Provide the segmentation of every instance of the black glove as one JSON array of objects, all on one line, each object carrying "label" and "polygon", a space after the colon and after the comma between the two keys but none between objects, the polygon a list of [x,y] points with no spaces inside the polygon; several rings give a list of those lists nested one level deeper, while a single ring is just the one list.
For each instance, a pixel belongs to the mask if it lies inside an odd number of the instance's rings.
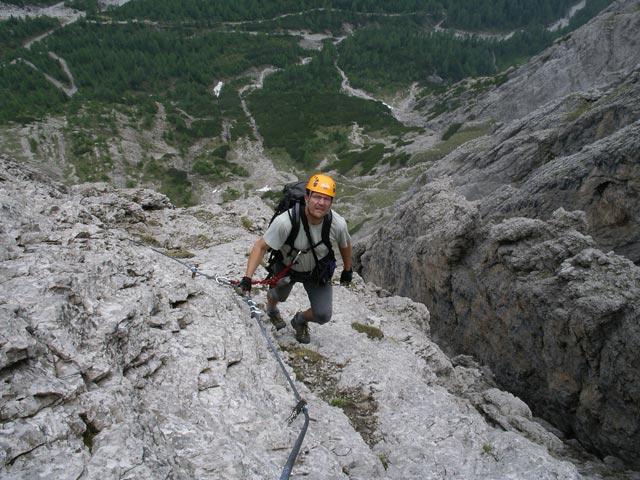
[{"label": "black glove", "polygon": [[249,294],[251,291],[252,286],[251,283],[251,278],[244,276],[241,280],[236,287],[241,294]]},{"label": "black glove", "polygon": [[353,271],[351,270],[343,270],[340,277],[340,284],[342,285],[346,285],[350,284],[353,278]]}]

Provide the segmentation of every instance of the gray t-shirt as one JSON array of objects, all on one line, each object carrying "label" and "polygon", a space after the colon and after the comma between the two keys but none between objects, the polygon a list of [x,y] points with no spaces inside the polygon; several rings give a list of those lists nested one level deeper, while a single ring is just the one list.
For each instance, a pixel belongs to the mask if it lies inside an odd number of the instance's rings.
[{"label": "gray t-shirt", "polygon": [[[292,228],[292,224],[287,211],[276,217],[264,234],[264,240],[270,248],[281,251],[283,255],[285,266],[291,262],[299,250],[305,250],[309,248],[309,244],[305,230],[301,221],[298,234],[294,242],[295,249],[291,252],[289,246],[285,242]],[[329,236],[332,244],[343,248],[347,246],[350,238],[346,222],[340,215],[332,210],[332,222]],[[328,254],[328,247],[321,241],[322,233],[322,223],[315,225],[309,224],[311,237],[314,244],[321,243],[313,248],[319,260]],[[314,269],[315,263],[313,254],[310,250],[300,255],[292,269],[299,272],[308,272]],[[301,210],[301,215],[306,214]]]}]

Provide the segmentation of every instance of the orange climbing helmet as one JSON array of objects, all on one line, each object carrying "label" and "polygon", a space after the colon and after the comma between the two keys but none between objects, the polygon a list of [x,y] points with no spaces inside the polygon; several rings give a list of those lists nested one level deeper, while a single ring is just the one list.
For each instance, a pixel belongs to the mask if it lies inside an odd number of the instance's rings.
[{"label": "orange climbing helmet", "polygon": [[336,193],[336,185],[334,180],[330,177],[326,175],[322,174],[313,174],[309,180],[306,188],[310,191],[320,193],[334,198]]}]

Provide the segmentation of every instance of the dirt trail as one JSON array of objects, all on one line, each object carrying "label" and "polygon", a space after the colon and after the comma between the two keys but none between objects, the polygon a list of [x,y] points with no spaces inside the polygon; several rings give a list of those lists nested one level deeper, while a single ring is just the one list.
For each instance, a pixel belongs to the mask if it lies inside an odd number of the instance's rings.
[{"label": "dirt trail", "polygon": [[[12,17],[19,18],[45,16],[55,18],[60,21],[60,29],[80,19],[85,17],[85,13],[65,6],[63,1],[55,5],[40,8],[36,7],[27,7],[21,8],[10,5],[0,4],[0,19],[3,20]],[[45,78],[68,97],[73,96],[78,90],[73,76],[65,60],[54,53],[55,52],[48,52],[50,57],[59,62],[68,79],[68,86],[44,72],[32,63],[24,59],[20,58],[11,62],[20,61],[27,65],[33,69],[42,73]],[[53,29],[31,39],[24,43],[24,48],[30,49],[33,44],[42,40],[56,31],[58,29]]]}]

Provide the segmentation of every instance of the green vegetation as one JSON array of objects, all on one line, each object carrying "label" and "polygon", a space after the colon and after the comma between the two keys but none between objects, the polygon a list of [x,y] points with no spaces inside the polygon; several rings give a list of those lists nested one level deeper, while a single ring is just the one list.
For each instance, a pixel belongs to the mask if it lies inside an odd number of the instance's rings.
[{"label": "green vegetation", "polygon": [[191,252],[187,250],[179,249],[170,249],[165,252],[165,253],[170,256],[176,258],[182,259],[189,258],[193,258],[195,255]]},{"label": "green vegetation", "polygon": [[180,206],[188,206],[192,205],[192,183],[189,179],[186,172],[176,168],[165,162],[150,159],[142,162],[140,166],[143,172],[143,180],[147,182],[160,185],[159,191],[168,196],[175,205]]},{"label": "green vegetation", "polygon": [[61,2],[58,0],[3,0],[3,3],[11,4],[17,6],[21,7],[30,6],[50,6]]},{"label": "green vegetation", "polygon": [[98,0],[66,0],[64,5],[77,10],[85,11],[87,15],[94,15],[98,13],[99,9]]},{"label": "green vegetation", "polygon": [[457,0],[448,2],[446,25],[471,30],[489,30],[508,31],[530,25],[537,25],[541,26],[551,24],[555,20],[563,17],[566,13],[576,2],[572,0],[540,0],[533,2],[517,2],[505,0]]},{"label": "green vegetation", "polygon": [[[549,45],[561,33],[546,31],[544,27],[565,15],[575,0],[539,0],[527,3],[501,0],[421,0],[386,2],[379,0],[322,0],[262,2],[255,0],[242,0],[235,2],[205,2],[190,0],[183,2],[183,8],[177,10],[170,0],[130,2],[112,13],[115,18],[122,19],[133,17],[167,21],[191,21],[198,25],[219,26],[220,22],[247,22],[237,28],[255,31],[271,31],[281,29],[305,29],[316,32],[330,31],[335,35],[340,34],[344,22],[354,25],[358,31],[340,45],[340,64],[347,73],[353,85],[371,90],[392,89],[416,81],[424,82],[428,75],[437,75],[447,81],[456,81],[469,76],[492,75],[509,65],[521,62]],[[425,26],[432,25],[445,19],[444,27],[486,32],[517,32],[507,40],[484,40],[468,37],[459,38],[450,33],[429,33]],[[611,0],[591,0],[573,21],[570,29],[574,29],[607,5]]]},{"label": "green vegetation", "polygon": [[482,453],[486,455],[490,455],[492,457],[498,462],[498,458],[496,454],[492,445],[488,444],[483,444],[482,449]]},{"label": "green vegetation", "polygon": [[95,436],[99,433],[99,431],[94,424],[90,421],[85,413],[81,413],[80,416],[81,419],[84,423],[86,427],[83,433],[83,442],[90,452],[92,451]]},{"label": "green vegetation", "polygon": [[340,44],[340,65],[349,77],[352,86],[373,91],[397,88],[415,81],[424,82],[431,75],[436,75],[447,81],[457,81],[467,76],[488,75],[494,71],[492,60],[491,44],[477,39],[456,39],[452,34],[434,33],[427,33],[418,25],[404,25],[398,19],[383,26],[374,25],[358,31],[350,38]]},{"label": "green vegetation", "polygon": [[253,222],[249,217],[245,216],[244,215],[241,219],[241,223],[244,228],[249,230],[253,228]]},{"label": "green vegetation", "polygon": [[108,145],[113,137],[117,135],[117,131],[114,111],[107,112],[99,105],[88,103],[85,107],[79,110],[73,115],[69,116],[65,130],[65,135],[67,142],[67,162],[72,168],[73,174],[81,182],[109,181],[113,163]]},{"label": "green vegetation", "polygon": [[160,242],[154,237],[148,234],[143,234],[139,236],[139,241],[144,244],[156,247],[160,246]]},{"label": "green vegetation", "polygon": [[210,152],[206,152],[200,155],[195,158],[192,167],[192,173],[197,174],[205,178],[211,182],[219,182],[233,176],[248,176],[248,172],[243,168],[227,160],[226,157],[230,149],[228,145],[223,145]]},{"label": "green vegetation", "polygon": [[[471,30],[481,30],[506,31],[532,25],[547,25],[564,16],[574,4],[575,0],[537,0],[533,2],[510,2],[506,0],[397,0],[391,2],[387,0],[272,0],[268,2],[257,0],[237,0],[230,2],[223,0],[204,2],[200,0],[182,0],[178,8],[172,0],[137,0],[112,11],[111,15],[117,19],[142,18],[167,21],[181,21],[190,20],[203,25],[210,25],[220,22],[252,22],[267,20],[281,22],[275,25],[293,25],[297,28],[303,25],[314,25],[305,17],[319,9],[323,9],[325,18],[335,18],[334,22],[356,19],[358,14],[374,15],[376,22],[385,14],[426,15],[435,22],[445,19],[447,27]],[[286,14],[294,14],[306,12],[298,18],[276,18]],[[604,3],[591,1],[587,3]]]},{"label": "green vegetation", "polygon": [[236,189],[232,187],[227,187],[223,193],[222,197],[224,202],[228,202],[239,199],[241,196],[241,192]]},{"label": "green vegetation", "polygon": [[197,116],[210,115],[216,105],[211,91],[216,80],[239,75],[252,66],[266,64],[283,67],[296,62],[301,52],[293,37],[265,36],[258,37],[244,34],[231,35],[212,32],[184,32],[179,27],[164,29],[137,23],[117,24],[95,24],[81,21],[49,38],[38,47],[54,51],[65,59],[74,68],[74,75],[83,95],[107,101],[119,101],[123,92],[163,95],[191,114]]},{"label": "green vegetation", "polygon": [[[395,168],[417,160],[395,152],[412,130],[398,123],[383,103],[350,96],[342,91],[341,68],[353,86],[386,98],[416,82],[423,92],[449,95],[431,109],[431,118],[459,106],[462,91],[449,93],[451,85],[470,77],[483,77],[481,81],[466,83],[472,94],[506,81],[505,68],[520,63],[567,34],[610,4],[612,0],[589,0],[567,29],[551,33],[543,28],[565,15],[575,0],[536,0],[528,3],[497,0],[275,0],[267,2],[256,0],[137,0],[101,12],[97,0],[67,0],[66,5],[86,11],[88,17],[62,29],[58,20],[41,17],[0,21],[0,125],[18,122],[26,125],[51,115],[65,115],[70,123],[64,133],[72,172],[79,181],[108,181],[116,165],[108,146],[120,137],[116,125],[124,120],[134,132],[150,131],[157,126],[159,109],[166,115],[164,141],[176,150],[181,161],[136,159],[137,166],[124,164],[128,183],[153,182],[179,206],[196,202],[191,191],[194,180],[219,183],[248,174],[227,155],[237,141],[255,134],[242,104],[243,100],[255,121],[269,155],[283,168],[306,174],[323,161],[343,174],[369,174],[385,163]],[[482,131],[452,125],[443,138],[444,142],[418,162],[438,157]],[[345,37],[339,44],[327,39],[322,50],[304,50],[295,31],[302,30]],[[70,79],[50,51],[67,62],[79,91],[70,99],[43,77],[45,73],[70,88]],[[256,73],[268,66],[279,70],[265,78],[262,89],[241,89],[255,82]],[[435,26],[494,34],[482,37],[436,30]],[[51,5],[57,1],[12,0],[11,5]],[[355,127],[365,143],[355,145],[349,138]],[[238,198],[243,192],[229,188],[223,196],[227,199]],[[25,48],[27,41],[55,29],[53,33]],[[212,92],[218,82],[225,82],[219,96]],[[353,27],[352,33],[344,30],[345,23]]]},{"label": "green vegetation", "polygon": [[358,165],[360,168],[359,173],[364,174],[370,173],[375,166],[381,163],[384,155],[394,151],[393,149],[387,148],[382,144],[376,144],[366,150],[360,151],[347,152],[340,155],[339,160],[333,164],[333,167],[337,169],[341,174],[345,174]]},{"label": "green vegetation", "polygon": [[354,403],[353,399],[346,397],[335,397],[329,400],[330,405],[335,407],[344,408],[348,406],[352,406]]},{"label": "green vegetation", "polygon": [[446,84],[451,84],[468,77],[489,76],[495,75],[507,67],[520,63],[549,46],[558,35],[539,26],[534,26],[526,30],[517,32],[506,40],[498,37],[485,39],[471,36],[458,37],[449,32],[426,32],[422,25],[403,22],[398,18],[361,28],[352,36],[339,45],[339,64],[348,75],[352,86],[376,92],[394,90],[413,82],[419,82],[435,90],[439,86],[428,83],[427,78],[439,79]]},{"label": "green vegetation", "polygon": [[303,347],[290,345],[281,347],[289,354],[289,361],[293,368],[297,380],[301,381],[305,380],[305,374],[311,371],[315,371],[322,370],[322,366],[326,363],[328,363],[328,359],[321,354],[313,350]]},{"label": "green vegetation", "polygon": [[461,125],[454,124],[448,128],[455,130],[455,133],[448,135],[446,139],[431,149],[413,157],[411,161],[411,164],[427,162],[432,162],[442,158],[463,144],[480,137],[486,134],[490,130],[490,125],[482,125],[466,128]]},{"label": "green vegetation", "polygon": [[577,103],[576,108],[571,112],[567,114],[566,119],[567,122],[572,122],[576,120],[580,117],[585,113],[588,112],[591,106],[590,102],[585,99],[580,99],[575,103]]},{"label": "green vegetation", "polygon": [[365,325],[354,321],[351,325],[353,329],[360,333],[363,333],[367,335],[367,337],[373,340],[381,340],[384,336],[383,332],[378,328],[369,325]]},{"label": "green vegetation", "polygon": [[7,21],[0,22],[0,58],[6,61],[12,59],[8,55],[17,49],[21,48],[25,42],[55,28],[60,27],[60,22],[56,19],[48,17],[40,17],[20,19],[11,16]]},{"label": "green vegetation", "polygon": [[443,135],[441,139],[445,141],[449,139],[462,127],[462,123],[452,123],[447,129]]},{"label": "green vegetation", "polygon": [[9,68],[0,68],[0,97],[2,101],[0,105],[0,123],[6,123],[10,121],[28,123],[41,118],[49,114],[61,113],[66,100],[65,95],[56,88],[41,75],[22,62],[17,62]]},{"label": "green vegetation", "polygon": [[357,160],[347,158],[347,145],[346,136],[339,128],[353,124],[363,126],[366,133],[380,132],[387,136],[400,135],[410,130],[397,122],[383,104],[348,96],[340,92],[340,77],[334,67],[336,50],[328,43],[307,65],[299,65],[273,75],[266,80],[263,89],[255,93],[249,98],[250,108],[259,124],[267,148],[283,151],[289,160],[304,169],[310,169],[331,152],[346,156],[341,169],[348,170]]}]

